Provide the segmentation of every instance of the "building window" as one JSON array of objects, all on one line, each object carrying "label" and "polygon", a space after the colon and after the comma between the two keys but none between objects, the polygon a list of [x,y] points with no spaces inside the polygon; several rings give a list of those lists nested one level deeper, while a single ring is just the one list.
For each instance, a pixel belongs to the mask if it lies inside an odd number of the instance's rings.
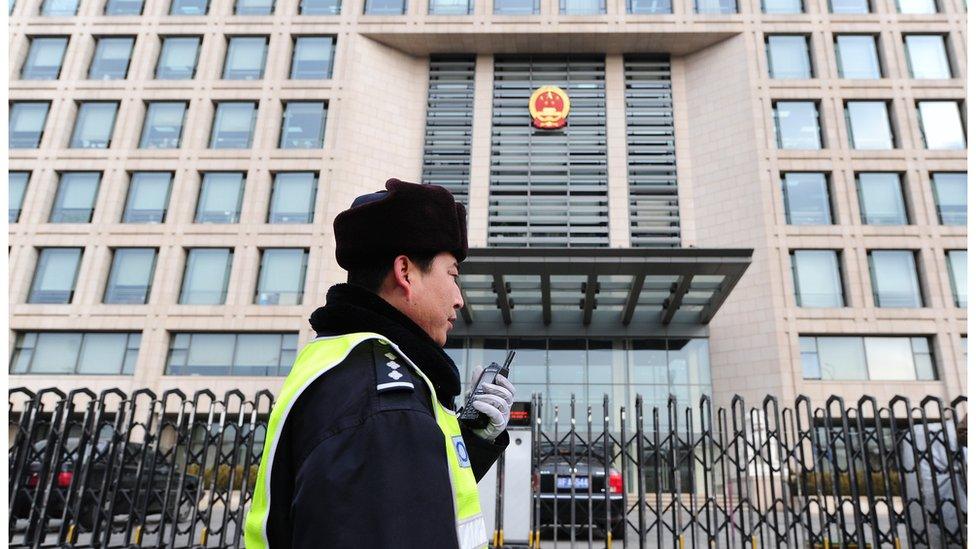
[{"label": "building window", "polygon": [[166,369],[166,375],[255,376],[284,376],[288,374],[295,359],[298,340],[298,333],[172,333]]},{"label": "building window", "polygon": [[41,248],[39,252],[37,265],[31,287],[28,303],[37,304],[69,304],[72,300],[77,278],[83,248]]},{"label": "building window", "polygon": [[41,9],[40,14],[43,16],[76,16],[80,0],[44,0]]},{"label": "building window", "polygon": [[197,64],[201,37],[165,37],[162,42],[161,51],[156,70],[156,79],[190,79],[194,78]]},{"label": "building window", "polygon": [[762,0],[762,9],[763,13],[772,14],[799,14],[805,12],[803,1],[801,0]]},{"label": "building window", "polygon": [[219,305],[225,302],[233,257],[233,250],[228,248],[190,248],[187,253],[187,259],[179,302],[181,304]]},{"label": "building window", "polygon": [[250,148],[257,111],[257,102],[221,102],[216,104],[216,109],[210,143],[210,149],[245,149]]},{"label": "building window", "polygon": [[567,15],[593,15],[606,13],[606,0],[560,0],[560,14]]},{"label": "building window", "polygon": [[303,249],[278,248],[278,249],[263,249],[258,284],[254,302],[259,305],[300,305],[302,301],[308,257],[308,251]]},{"label": "building window", "polygon": [[40,374],[117,375],[131,375],[134,371],[141,340],[141,333],[95,332],[18,332],[10,366],[10,374]]},{"label": "building window", "polygon": [[966,308],[968,304],[967,275],[967,258],[968,254],[967,250],[951,250],[946,252],[946,254],[955,305],[960,308]]},{"label": "building window", "polygon": [[539,0],[494,0],[494,13],[498,15],[536,15],[540,13],[540,5]]},{"label": "building window", "polygon": [[264,69],[267,55],[268,37],[264,36],[249,36],[247,37],[233,37],[229,39],[222,78],[230,80],[255,80],[263,78]]},{"label": "building window", "polygon": [[799,35],[767,35],[766,40],[767,57],[770,77],[780,79],[806,79],[812,77],[807,36]]},{"label": "building window", "polygon": [[10,171],[8,174],[8,223],[18,223],[24,199],[30,176],[30,172],[22,172]]},{"label": "building window", "polygon": [[406,4],[406,0],[365,0],[364,11],[365,14],[380,15],[401,15],[405,13]]},{"label": "building window", "polygon": [[32,37],[26,59],[21,69],[20,78],[24,80],[55,80],[59,78],[64,56],[68,42],[68,37]]},{"label": "building window", "polygon": [[871,6],[868,0],[830,0],[829,2],[830,12],[838,14],[866,14],[871,13]]},{"label": "building window", "polygon": [[236,0],[234,10],[235,15],[269,15],[273,13],[274,9],[274,0]]},{"label": "building window", "polygon": [[208,12],[209,4],[209,0],[172,0],[170,10],[170,15],[206,15]]},{"label": "building window", "polygon": [[883,78],[877,48],[877,38],[873,35],[836,35],[835,40],[835,50],[839,77],[846,79],[878,79]]},{"label": "building window", "polygon": [[122,223],[161,223],[165,221],[173,174],[168,172],[133,172],[130,178],[130,186],[122,219]]},{"label": "building window", "polygon": [[13,149],[37,149],[42,138],[50,103],[48,102],[15,102],[10,105],[9,120],[9,132],[8,139],[9,147]]},{"label": "building window", "polygon": [[933,173],[931,176],[933,192],[940,224],[945,225],[967,225],[967,206],[968,202],[967,191],[967,173]]},{"label": "building window", "polygon": [[141,15],[143,10],[143,0],[107,0],[104,12],[105,15],[117,16],[126,15]]},{"label": "building window", "polygon": [[314,206],[318,182],[318,178],[314,172],[283,172],[275,174],[268,216],[268,223],[275,224],[298,224],[309,223],[313,222]]},{"label": "building window", "polygon": [[857,188],[860,205],[861,223],[867,225],[908,225],[908,218],[906,210],[901,177],[898,173],[858,173],[857,178]]},{"label": "building window", "polygon": [[819,173],[789,172],[784,173],[781,180],[787,224],[794,225],[827,225],[832,224],[831,206],[826,174]]},{"label": "building window", "polygon": [[135,39],[131,37],[102,37],[96,39],[96,47],[87,78],[105,80],[125,79],[129,68],[132,49]]},{"label": "building window", "polygon": [[935,0],[897,0],[896,2],[899,13],[908,14],[933,14],[938,13],[938,7]]},{"label": "building window", "polygon": [[430,0],[428,8],[429,15],[468,15],[472,13],[472,0]]},{"label": "building window", "polygon": [[327,112],[327,106],[326,102],[301,101],[285,102],[279,147],[283,149],[309,149],[322,148],[324,144],[324,136]]},{"label": "building window", "polygon": [[774,120],[778,147],[782,149],[822,149],[818,107],[815,101],[776,101],[774,105]]},{"label": "building window", "polygon": [[90,223],[99,189],[101,172],[63,172],[61,174],[57,192],[49,219],[49,223]]},{"label": "building window", "polygon": [[838,260],[838,253],[833,250],[794,250],[791,254],[795,296],[797,307],[845,307],[845,301]]},{"label": "building window", "polygon": [[738,12],[738,7],[737,0],[695,0],[695,5],[696,13],[717,14],[733,14]]},{"label": "building window", "polygon": [[866,150],[887,150],[895,148],[895,141],[891,128],[887,102],[883,101],[847,101],[845,105],[845,116],[847,123],[850,146],[855,149]]},{"label": "building window", "polygon": [[219,224],[238,223],[244,188],[245,173],[241,172],[210,172],[204,174],[201,186],[194,223],[215,223]]},{"label": "building window", "polygon": [[143,304],[147,303],[153,280],[157,251],[153,248],[118,248],[114,250],[112,266],[105,292],[103,302],[107,304]]},{"label": "building window", "polygon": [[300,0],[299,11],[299,15],[339,15],[341,8],[341,4],[340,0]]},{"label": "building window", "polygon": [[935,380],[934,362],[927,337],[800,336],[800,345],[804,379],[827,380]]},{"label": "building window", "polygon": [[333,56],[335,39],[331,36],[303,36],[295,37],[290,77],[292,79],[328,79],[332,77]]},{"label": "building window", "polygon": [[186,102],[178,101],[168,101],[164,102],[150,102],[147,106],[145,121],[139,147],[145,149],[171,149],[180,147],[182,131],[187,106]]},{"label": "building window", "polygon": [[945,37],[941,35],[905,35],[904,40],[908,63],[909,71],[912,78],[917,79],[948,79],[953,77],[949,62],[946,48]]},{"label": "building window", "polygon": [[875,250],[869,252],[869,263],[876,307],[897,308],[918,308],[924,306],[918,280],[915,258],[915,253],[910,250]]},{"label": "building window", "polygon": [[79,103],[76,121],[69,148],[106,148],[110,147],[117,112],[119,104],[115,102],[94,101]]},{"label": "building window", "polygon": [[966,141],[960,115],[959,104],[955,101],[918,101],[918,113],[921,123],[924,144],[927,149],[966,150]]}]

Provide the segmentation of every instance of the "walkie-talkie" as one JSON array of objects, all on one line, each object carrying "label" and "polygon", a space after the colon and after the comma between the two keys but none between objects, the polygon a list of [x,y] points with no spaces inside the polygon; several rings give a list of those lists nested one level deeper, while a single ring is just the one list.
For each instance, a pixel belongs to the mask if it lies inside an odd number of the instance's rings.
[{"label": "walkie-talkie", "polygon": [[500,366],[497,362],[493,362],[482,371],[474,388],[469,395],[463,408],[458,416],[458,421],[471,429],[478,429],[486,427],[489,422],[489,418],[483,413],[473,407],[473,396],[485,393],[484,385],[489,384],[494,384],[497,376],[500,374],[506,377],[509,375],[510,366],[514,358],[515,350],[508,352],[503,366]]}]

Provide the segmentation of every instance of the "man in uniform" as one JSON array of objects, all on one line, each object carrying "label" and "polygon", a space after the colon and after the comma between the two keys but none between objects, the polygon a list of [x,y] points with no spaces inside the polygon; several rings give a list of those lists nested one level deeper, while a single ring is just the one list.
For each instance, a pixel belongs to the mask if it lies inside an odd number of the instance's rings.
[{"label": "man in uniform", "polygon": [[246,548],[379,548],[468,549],[487,545],[487,531],[480,513],[476,484],[508,445],[507,425],[515,388],[502,376],[476,399],[475,407],[490,418],[487,427],[473,431],[459,425],[455,416],[455,399],[461,391],[458,369],[442,348],[463,304],[457,281],[459,264],[467,256],[466,211],[444,187],[388,180],[386,190],[358,197],[334,222],[337,263],[348,271],[348,283],[330,287],[325,304],[311,315],[310,322],[318,336],[301,350],[270,416],[262,460],[245,529]]}]

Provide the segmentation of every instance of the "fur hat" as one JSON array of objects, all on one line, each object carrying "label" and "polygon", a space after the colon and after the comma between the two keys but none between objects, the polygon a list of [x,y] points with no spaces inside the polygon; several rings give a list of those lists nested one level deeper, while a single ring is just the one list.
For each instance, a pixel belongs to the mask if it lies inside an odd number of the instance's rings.
[{"label": "fur hat", "polygon": [[452,253],[459,262],[465,259],[468,250],[465,206],[455,201],[453,195],[444,187],[405,182],[392,178],[385,183],[386,190],[356,197],[350,208],[340,213],[335,219],[336,258],[339,265],[347,270],[381,265],[402,254],[433,255],[446,251]]}]

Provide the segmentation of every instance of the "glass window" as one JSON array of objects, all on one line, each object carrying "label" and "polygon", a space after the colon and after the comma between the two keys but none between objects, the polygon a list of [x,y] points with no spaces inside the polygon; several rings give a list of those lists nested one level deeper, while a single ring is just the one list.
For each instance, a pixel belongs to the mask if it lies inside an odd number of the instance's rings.
[{"label": "glass window", "polygon": [[874,292],[875,307],[909,307],[916,308],[924,306],[918,280],[914,252],[909,250],[875,250],[869,252],[869,262]]},{"label": "glass window", "polygon": [[560,0],[560,13],[566,15],[581,15],[602,14],[606,13],[606,0]]},{"label": "glass window", "polygon": [[336,15],[340,13],[341,8],[341,4],[340,0],[300,0],[299,7],[299,15]]},{"label": "glass window", "polygon": [[727,14],[733,14],[738,12],[737,0],[695,0],[696,13]]},{"label": "glass window", "polygon": [[257,290],[254,302],[259,305],[300,305],[302,300],[308,256],[307,250],[299,249],[279,248],[281,249],[263,249]]},{"label": "glass window", "polygon": [[364,14],[387,15],[400,15],[405,13],[406,0],[365,0]]},{"label": "glass window", "polygon": [[245,174],[241,172],[210,172],[203,175],[195,219],[195,223],[237,223],[239,219],[244,187]]},{"label": "glass window", "polygon": [[186,102],[178,101],[167,101],[163,102],[150,102],[147,106],[145,121],[139,147],[146,149],[168,149],[180,147],[182,131],[187,106]]},{"label": "glass window", "polygon": [[39,252],[37,265],[31,287],[28,303],[43,304],[67,304],[71,302],[75,288],[83,248],[41,248]]},{"label": "glass window", "polygon": [[967,173],[962,173],[932,173],[932,186],[938,215],[941,225],[967,225]]},{"label": "glass window", "polygon": [[147,303],[152,284],[157,252],[155,248],[118,248],[114,250],[112,265],[105,292],[103,302],[107,304],[143,304]]},{"label": "glass window", "polygon": [[297,223],[309,223],[313,221],[314,208],[318,179],[314,172],[284,172],[275,174],[268,217],[268,223],[276,224]]},{"label": "glass window", "polygon": [[770,14],[799,14],[805,12],[802,0],[762,0],[762,12]]},{"label": "glass window", "polygon": [[959,104],[954,101],[918,101],[918,111],[926,149],[961,150],[966,149],[966,141],[960,115]]},{"label": "glass window", "polygon": [[839,77],[847,79],[881,79],[882,75],[877,48],[877,38],[873,35],[836,35],[835,40],[835,48]]},{"label": "glass window", "polygon": [[864,150],[886,150],[894,148],[895,144],[890,122],[887,103],[883,101],[848,101],[845,105],[845,112],[848,128],[849,141],[852,148]]},{"label": "glass window", "polygon": [[831,250],[795,250],[791,254],[795,291],[796,304],[801,307],[845,307],[845,302],[838,261],[838,252]]},{"label": "glass window", "polygon": [[946,48],[945,37],[941,35],[906,35],[904,38],[910,76],[915,79],[948,79],[953,77],[949,62]]},{"label": "glass window", "polygon": [[908,14],[934,14],[938,12],[938,7],[935,0],[897,0],[896,2],[899,13]]},{"label": "glass window", "polygon": [[273,13],[274,9],[274,0],[236,0],[234,10],[235,15],[269,15]]},{"label": "glass window", "polygon": [[24,80],[54,80],[59,78],[65,52],[68,42],[68,37],[32,37],[26,59],[21,69],[20,78]]},{"label": "glass window", "polygon": [[49,102],[14,102],[10,104],[9,123],[9,134],[8,139],[9,147],[13,149],[37,148],[42,138],[45,124],[50,104]]},{"label": "glass window", "polygon": [[143,0],[107,0],[104,12],[107,15],[141,15],[143,10]]},{"label": "glass window", "polygon": [[209,0],[172,0],[170,10],[170,15],[204,15],[208,13],[209,4]]},{"label": "glass window", "polygon": [[100,102],[83,102],[79,104],[76,121],[69,148],[108,148],[110,145],[118,107],[118,102]]},{"label": "glass window", "polygon": [[967,263],[968,255],[967,250],[951,250],[946,253],[949,266],[949,271],[953,294],[956,307],[966,308],[968,304],[967,275]]},{"label": "glass window", "polygon": [[429,0],[429,5],[428,9],[430,14],[435,15],[467,15],[472,13],[472,0]]},{"label": "glass window", "polygon": [[832,224],[831,206],[826,174],[818,173],[789,172],[783,174],[782,180],[784,203],[787,224],[796,225],[827,225]]},{"label": "glass window", "polygon": [[8,176],[8,223],[18,223],[24,199],[30,176],[30,172],[23,172],[9,171]]},{"label": "glass window", "polygon": [[900,175],[896,173],[858,173],[857,178],[857,187],[860,205],[861,223],[869,225],[907,225],[908,221]]},{"label": "glass window", "polygon": [[294,333],[172,333],[166,369],[166,375],[190,375],[283,376],[288,374],[296,355],[298,335]]},{"label": "glass window", "polygon": [[292,79],[328,79],[332,77],[332,69],[334,46],[334,37],[328,36],[302,36],[295,38],[290,77]]},{"label": "glass window", "polygon": [[294,148],[303,149],[322,148],[324,144],[324,135],[327,112],[326,102],[296,101],[285,103],[279,147],[285,149]]},{"label": "glass window", "polygon": [[156,70],[156,79],[190,79],[194,77],[197,64],[201,37],[163,37],[161,51]]},{"label": "glass window", "polygon": [[233,149],[250,148],[257,111],[257,104],[253,102],[217,102],[210,144],[210,148],[217,149]]},{"label": "glass window", "polygon": [[817,337],[817,353],[819,361],[820,378],[826,380],[860,380],[867,379],[868,370],[864,353],[862,337]]},{"label": "glass window", "polygon": [[88,78],[106,80],[125,79],[129,68],[132,49],[135,39],[131,37],[102,37],[96,39],[96,47],[90,68]]},{"label": "glass window", "polygon": [[822,148],[818,106],[814,101],[776,101],[774,105],[774,120],[776,131],[778,147],[782,149],[818,149]]},{"label": "glass window", "polygon": [[540,7],[539,0],[494,0],[494,13],[501,15],[532,15],[540,13]]},{"label": "glass window", "polygon": [[831,13],[846,14],[866,14],[871,12],[871,8],[869,0],[830,0],[829,4]]},{"label": "glass window", "polygon": [[268,38],[264,36],[249,36],[247,37],[235,37],[229,38],[222,78],[230,80],[255,80],[263,78],[264,69],[267,55]]},{"label": "glass window", "polygon": [[228,248],[190,248],[187,253],[187,259],[179,302],[181,304],[192,304],[219,305],[225,302],[227,289],[233,257],[233,250]]},{"label": "glass window", "polygon": [[868,378],[874,380],[915,380],[917,376],[915,371],[914,356],[909,338],[875,337],[864,337],[865,352],[868,366]]},{"label": "glass window", "polygon": [[101,172],[63,172],[61,174],[57,192],[49,219],[49,223],[87,223],[91,222],[100,184]]},{"label": "glass window", "polygon": [[72,374],[95,375],[129,375],[133,373],[141,341],[141,333],[89,332],[18,332],[11,359],[10,374]]},{"label": "glass window", "polygon": [[161,223],[165,221],[173,174],[168,172],[135,172],[131,174],[129,190],[122,219],[122,223]]},{"label": "glass window", "polygon": [[80,0],[44,0],[41,9],[40,14],[44,16],[76,16]]},{"label": "glass window", "polygon": [[769,74],[771,78],[784,79],[804,79],[812,77],[807,36],[797,35],[768,35],[766,39],[767,56],[769,68]]}]

